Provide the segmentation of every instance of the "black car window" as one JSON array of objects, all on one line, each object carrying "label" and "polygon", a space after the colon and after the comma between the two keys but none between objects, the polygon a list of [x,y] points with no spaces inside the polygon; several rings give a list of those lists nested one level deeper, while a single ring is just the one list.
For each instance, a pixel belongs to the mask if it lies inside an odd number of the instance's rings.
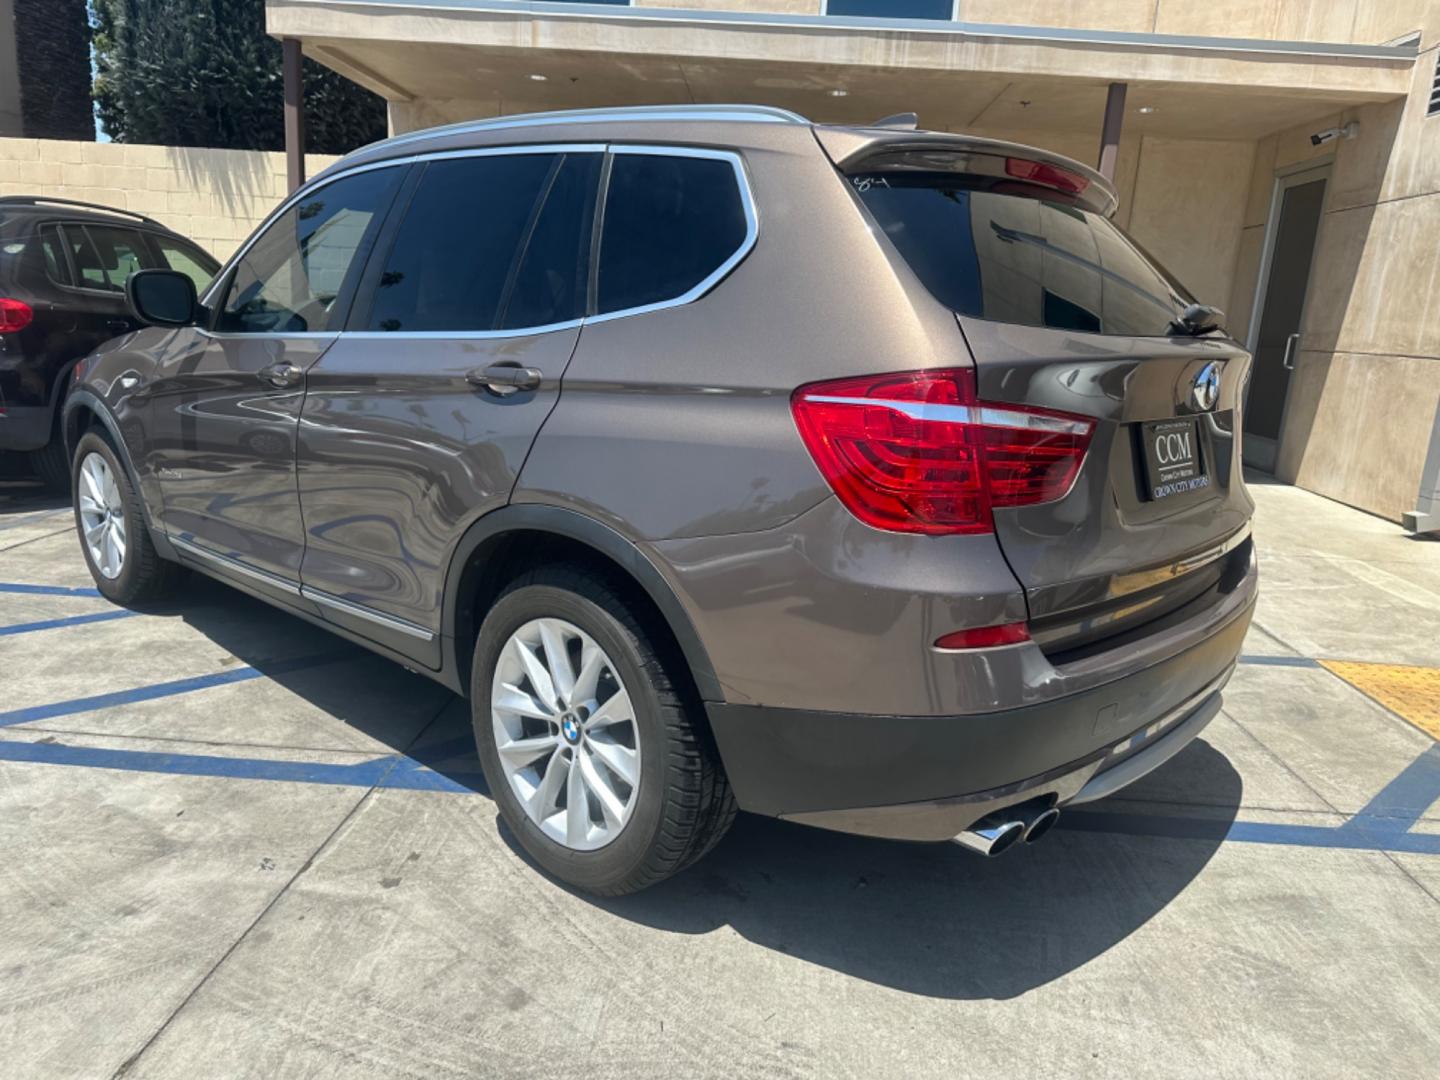
[{"label": "black car window", "polygon": [[736,170],[729,160],[703,157],[621,154],[614,157],[605,205],[599,256],[597,309],[600,314],[641,307],[682,297],[722,267],[743,246],[749,230]]},{"label": "black car window", "polygon": [[401,332],[489,331],[502,326],[538,326],[574,318],[581,313],[583,286],[581,242],[588,202],[586,183],[593,190],[597,155],[508,154],[433,161],[426,166],[377,281],[366,327],[373,331]]},{"label": "black car window", "polygon": [[64,251],[64,243],[60,235],[58,226],[52,224],[42,226],[39,232],[40,244],[47,274],[54,283],[71,287],[74,283]]},{"label": "black car window", "polygon": [[[82,230],[88,239],[88,244],[82,244],[77,251],[77,265],[81,270],[82,283],[87,287],[102,288],[115,292],[123,292],[128,277],[138,270],[155,268],[156,264],[140,233],[136,230],[104,225],[85,225]],[[67,226],[67,235],[73,236],[80,228],[76,226]],[[82,254],[86,261],[80,262]]]},{"label": "black car window", "polygon": [[304,195],[266,228],[236,264],[216,325],[217,331],[229,333],[293,333],[338,330],[344,318],[337,302],[353,273],[358,272],[404,170],[384,167],[344,177]]},{"label": "black car window", "polygon": [[204,291],[218,269],[218,263],[196,246],[177,238],[160,235],[151,236],[162,258],[169,269],[183,273],[192,280],[198,293]]},{"label": "black car window", "polygon": [[1074,205],[1035,197],[978,189],[977,184],[990,182],[951,174],[887,172],[850,177],[862,202],[926,288],[942,303],[959,313],[989,320],[1106,335],[1163,336],[1193,298],[1107,218]]}]

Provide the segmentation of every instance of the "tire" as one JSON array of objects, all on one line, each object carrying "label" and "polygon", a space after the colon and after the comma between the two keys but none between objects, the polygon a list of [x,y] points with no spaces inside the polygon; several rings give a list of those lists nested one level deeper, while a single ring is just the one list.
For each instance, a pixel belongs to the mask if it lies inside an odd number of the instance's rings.
[{"label": "tire", "polygon": [[[583,891],[604,897],[638,892],[686,868],[714,846],[733,822],[736,810],[730,788],[703,726],[701,706],[673,659],[666,663],[639,616],[607,580],[579,566],[551,566],[526,573],[508,586],[486,616],[476,642],[471,680],[472,716],[481,764],[502,818],[528,854],[549,874]],[[513,641],[542,623],[576,630],[583,641],[567,638],[565,650],[583,681],[588,637],[608,665],[590,699],[599,702],[615,682],[629,695],[629,726],[638,756],[638,781],[630,791],[627,819],[615,827],[590,782],[588,832],[601,835],[571,844],[569,771],[594,778],[607,737],[623,744],[627,724],[594,728],[610,710],[608,699],[588,717],[585,705],[575,704],[573,713],[582,722],[578,743],[569,746],[564,723],[536,716],[525,720],[519,740],[552,729],[555,754],[544,748],[535,766],[530,804],[545,803],[542,791],[552,768],[564,768],[565,805],[543,824],[520,802],[525,778],[513,779],[515,742],[510,742],[504,765],[498,741],[512,736],[503,727],[516,721],[515,713],[491,706],[497,674],[516,671]],[[626,798],[622,773],[600,768],[602,779]],[[511,678],[501,683],[535,694],[536,684]],[[578,766],[583,755],[590,762],[588,770]],[[533,655],[545,658],[542,641]]]},{"label": "tire", "polygon": [[31,469],[41,481],[46,491],[57,494],[69,494],[71,490],[71,462],[67,455],[63,439],[57,429],[52,435],[51,440],[46,446],[27,455]]},{"label": "tire", "polygon": [[[162,600],[172,593],[182,568],[158,555],[150,538],[140,497],[109,440],[93,429],[79,439],[73,460],[71,478],[75,493],[74,509],[77,532],[83,556],[98,590],[109,600],[126,605]],[[117,560],[109,557],[115,549],[97,544],[103,558],[99,562],[87,537],[87,515],[93,523],[95,516],[95,488],[82,473],[92,456],[101,459],[115,490],[103,489],[103,510],[109,510],[109,520],[117,524],[123,541],[123,552]]]}]

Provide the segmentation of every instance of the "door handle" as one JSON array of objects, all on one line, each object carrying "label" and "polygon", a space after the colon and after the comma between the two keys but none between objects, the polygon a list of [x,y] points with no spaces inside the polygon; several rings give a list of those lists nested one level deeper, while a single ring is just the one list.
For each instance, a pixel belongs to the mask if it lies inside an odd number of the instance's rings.
[{"label": "door handle", "polygon": [[542,372],[534,368],[522,367],[512,363],[500,363],[480,369],[476,369],[466,374],[466,380],[473,385],[488,389],[501,396],[507,396],[523,390],[534,390],[539,388],[543,379]]},{"label": "door handle", "polygon": [[128,320],[120,319],[112,319],[107,321],[106,325],[108,329],[118,334],[128,332],[132,329],[132,325]]},{"label": "door handle", "polygon": [[1294,362],[1295,348],[1301,336],[1300,332],[1295,332],[1288,336],[1282,361],[1282,366],[1287,370],[1294,371]]},{"label": "door handle", "polygon": [[278,361],[260,369],[256,374],[260,379],[276,387],[287,388],[297,385],[304,378],[304,369],[286,361]]}]

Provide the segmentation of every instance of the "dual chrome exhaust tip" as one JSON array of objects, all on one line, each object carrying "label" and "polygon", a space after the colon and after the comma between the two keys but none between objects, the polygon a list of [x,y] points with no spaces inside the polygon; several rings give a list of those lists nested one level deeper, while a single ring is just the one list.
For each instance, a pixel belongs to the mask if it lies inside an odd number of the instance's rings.
[{"label": "dual chrome exhaust tip", "polygon": [[988,857],[995,857],[1019,842],[1035,843],[1059,821],[1060,811],[1054,806],[1042,809],[1014,807],[986,816],[955,837],[953,841],[966,849]]}]

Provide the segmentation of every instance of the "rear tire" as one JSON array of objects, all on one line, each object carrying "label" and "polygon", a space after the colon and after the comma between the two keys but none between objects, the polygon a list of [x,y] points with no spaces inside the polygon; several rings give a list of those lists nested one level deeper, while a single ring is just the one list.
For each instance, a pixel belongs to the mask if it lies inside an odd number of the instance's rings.
[{"label": "rear tire", "polygon": [[57,494],[69,494],[71,490],[71,461],[67,455],[64,440],[57,429],[52,434],[51,440],[45,447],[31,452],[27,455],[29,464],[32,470],[41,481],[46,491]]},{"label": "rear tire", "polygon": [[[582,567],[554,566],[523,574],[504,591],[484,620],[475,647],[471,681],[472,715],[481,764],[501,815],[526,852],[551,875],[584,891],[607,897],[637,892],[681,871],[714,847],[735,817],[735,804],[722,768],[705,737],[700,702],[687,692],[683,673],[668,669],[639,616],[608,581]],[[551,684],[558,689],[577,671],[573,695],[556,689],[551,702],[535,709],[548,674],[536,686],[517,659],[518,643],[530,640],[530,661],[551,665],[547,645],[567,656],[565,673]],[[519,711],[491,705],[498,673],[521,694]],[[600,687],[581,690],[587,659],[592,657]],[[634,746],[614,773],[605,766],[633,737]],[[573,805],[585,805],[582,826],[574,829],[568,815]],[[638,781],[632,786],[623,779],[633,754]],[[614,715],[629,715],[606,746]],[[611,696],[628,695],[629,709],[611,707]],[[580,793],[583,803],[571,803],[571,791]],[[572,768],[583,778],[570,786]]]},{"label": "rear tire", "polygon": [[74,513],[82,553],[98,590],[108,599],[123,605],[157,601],[169,597],[181,573],[181,567],[160,557],[149,536],[142,502],[110,441],[94,430],[83,435],[76,447],[71,475],[74,491]]}]

